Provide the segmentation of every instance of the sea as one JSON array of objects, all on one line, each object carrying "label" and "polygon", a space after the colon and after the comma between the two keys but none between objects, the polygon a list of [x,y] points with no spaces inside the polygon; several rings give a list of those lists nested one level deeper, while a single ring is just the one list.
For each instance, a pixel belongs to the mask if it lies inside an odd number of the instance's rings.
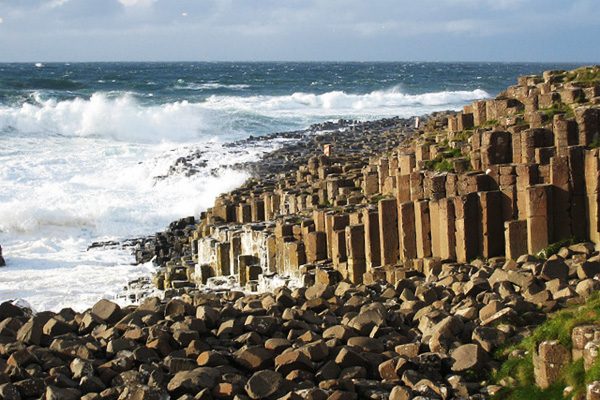
[{"label": "sea", "polygon": [[[38,311],[70,307],[81,312],[101,298],[114,298],[128,281],[152,274],[153,264],[135,265],[130,249],[115,246],[87,249],[93,242],[114,241],[148,235],[164,229],[172,220],[199,213],[212,205],[216,196],[241,184],[248,174],[229,168],[235,163],[258,160],[287,142],[282,139],[267,140],[248,147],[227,145],[243,138],[306,128],[312,124],[336,119],[368,120],[394,116],[407,117],[442,110],[456,110],[475,100],[493,97],[523,74],[538,74],[547,69],[571,69],[577,65],[522,63],[319,63],[42,63],[0,64],[0,243],[8,266],[0,268],[0,302],[13,299]],[[207,164],[194,176],[168,172],[178,158],[196,151],[202,152]]]}]

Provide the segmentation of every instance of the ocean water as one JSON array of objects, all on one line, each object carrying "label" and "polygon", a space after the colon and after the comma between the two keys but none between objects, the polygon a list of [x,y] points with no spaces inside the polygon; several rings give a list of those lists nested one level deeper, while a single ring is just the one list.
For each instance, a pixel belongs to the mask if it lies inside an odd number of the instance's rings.
[{"label": "ocean water", "polygon": [[[303,129],[314,123],[343,118],[366,120],[397,115],[405,117],[446,109],[457,109],[474,100],[494,96],[521,75],[576,67],[570,65],[481,63],[72,63],[0,64],[0,241],[8,266],[0,269],[0,301],[21,298],[37,310],[55,310],[69,306],[81,311],[103,297],[113,297],[128,280],[151,273],[152,265],[132,265],[133,258],[127,249],[86,249],[93,242],[137,237],[161,230],[172,220],[195,214],[210,206],[219,193],[232,189],[248,177],[227,167],[235,162],[257,160],[285,142],[276,139],[248,148],[222,146],[237,139],[281,131]],[[193,177],[175,174],[161,180],[178,157],[201,150],[207,166]]]}]

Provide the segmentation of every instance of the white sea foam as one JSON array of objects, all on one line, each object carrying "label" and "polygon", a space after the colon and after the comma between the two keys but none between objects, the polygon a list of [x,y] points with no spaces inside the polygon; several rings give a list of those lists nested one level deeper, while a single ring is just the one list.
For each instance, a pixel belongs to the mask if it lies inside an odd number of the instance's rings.
[{"label": "white sea foam", "polygon": [[186,83],[182,80],[177,82],[182,86],[178,86],[179,89],[198,90],[200,91],[205,90],[214,90],[221,89],[238,90],[242,90],[250,88],[251,86],[247,84],[225,84],[216,82],[198,83]]},{"label": "white sea foam", "polygon": [[[245,173],[225,168],[234,163],[254,160],[280,144],[271,142],[245,149],[226,148],[217,140],[194,145],[125,143],[98,138],[38,137],[8,137],[0,135],[0,221],[0,240],[8,266],[0,269],[0,300],[23,298],[38,310],[48,309],[55,310],[67,305],[80,309],[88,307],[101,297],[112,297],[128,280],[150,272],[148,266],[131,266],[133,260],[129,250],[85,250],[92,241],[112,240],[148,234],[164,229],[169,222],[182,216],[195,215],[212,204],[216,195],[240,185],[248,177]],[[208,166],[195,176],[176,175],[156,180],[157,176],[165,175],[175,160],[195,149],[201,151]],[[209,172],[215,168],[220,172],[216,176]]]},{"label": "white sea foam", "polygon": [[245,97],[211,96],[207,102],[210,107],[218,108],[222,107],[244,109],[266,109],[270,111],[291,110],[307,111],[332,110],[346,112],[350,110],[374,112],[382,108],[384,113],[388,113],[390,108],[399,113],[403,111],[398,107],[423,106],[455,106],[473,100],[489,97],[488,93],[480,89],[469,91],[446,91],[412,95],[403,93],[397,88],[383,91],[376,91],[366,94],[351,94],[341,91],[334,91],[318,94],[298,92],[288,96],[255,96]]},{"label": "white sea foam", "polygon": [[194,102],[182,101],[153,105],[142,104],[131,94],[122,94],[116,97],[112,94],[96,93],[88,99],[57,101],[36,96],[34,104],[25,103],[18,107],[0,106],[0,132],[11,130],[32,134],[54,134],[85,137],[96,136],[143,143],[154,143],[164,141],[174,141],[185,142],[203,140],[215,136],[229,138],[256,132],[244,132],[245,124],[260,123],[265,119],[287,122],[295,128],[330,118],[343,118],[364,119],[399,115],[405,117],[429,112],[439,109],[457,109],[469,101],[489,97],[488,93],[479,89],[471,91],[446,91],[412,95],[402,93],[397,87],[386,91],[375,91],[365,94],[351,94],[340,91],[334,91],[321,94],[304,93],[300,92],[281,96],[210,96],[204,101]]}]

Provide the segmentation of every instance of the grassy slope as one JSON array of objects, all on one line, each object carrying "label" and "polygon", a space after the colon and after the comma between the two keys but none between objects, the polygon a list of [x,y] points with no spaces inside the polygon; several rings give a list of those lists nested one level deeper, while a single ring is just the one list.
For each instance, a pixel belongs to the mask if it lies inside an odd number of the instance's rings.
[{"label": "grassy slope", "polygon": [[538,344],[545,340],[557,340],[571,350],[571,330],[578,325],[593,323],[600,323],[600,294],[595,294],[584,305],[565,309],[553,314],[528,337],[518,344],[499,350],[495,357],[503,362],[501,368],[495,372],[492,380],[497,383],[504,382],[510,382],[510,386],[503,389],[495,398],[500,399],[525,399],[529,400],[546,399],[563,399],[563,389],[567,386],[573,386],[574,394],[585,393],[585,385],[596,380],[600,380],[600,361],[596,363],[589,371],[584,372],[582,359],[572,363],[564,369],[561,380],[545,390],[539,389],[534,382],[532,355]]}]

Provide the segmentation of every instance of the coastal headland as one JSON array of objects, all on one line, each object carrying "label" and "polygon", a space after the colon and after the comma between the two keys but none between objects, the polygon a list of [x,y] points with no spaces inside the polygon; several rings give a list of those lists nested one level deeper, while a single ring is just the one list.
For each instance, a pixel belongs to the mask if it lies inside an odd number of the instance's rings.
[{"label": "coastal headland", "polygon": [[[600,283],[600,223],[600,67],[585,67],[571,71],[547,71],[539,76],[524,76],[494,99],[477,101],[458,112],[442,112],[418,118],[320,124],[293,135],[294,143],[269,155],[267,162],[238,166],[252,169],[253,177],[238,189],[218,197],[213,207],[200,215],[173,222],[167,231],[137,242],[136,257],[139,262],[154,261],[159,269],[152,282],[166,296],[145,298],[139,306],[122,307],[103,299],[87,311],[31,312],[7,302],[0,304],[0,398],[91,399],[396,399],[507,398],[511,389],[530,381],[541,391],[556,387],[575,398],[600,399],[600,376],[593,375],[599,364],[600,324],[594,307]],[[538,330],[553,312],[578,308],[587,312],[566,317],[562,333],[555,338]],[[524,361],[525,376],[501,375],[510,360]],[[565,370],[574,364],[582,370],[580,382],[566,380]],[[502,352],[530,337],[531,351]],[[179,168],[193,168],[194,156],[180,162]]]}]

